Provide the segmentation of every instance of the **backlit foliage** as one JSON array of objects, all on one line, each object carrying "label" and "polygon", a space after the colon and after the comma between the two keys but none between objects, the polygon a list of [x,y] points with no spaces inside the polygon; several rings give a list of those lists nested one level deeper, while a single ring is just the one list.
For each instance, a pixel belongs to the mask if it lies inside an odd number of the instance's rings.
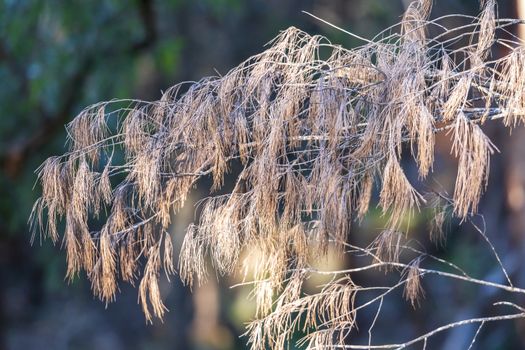
[{"label": "backlit foliage", "polygon": [[[401,264],[403,219],[424,206],[435,208],[435,232],[440,232],[444,216],[439,200],[420,192],[407,176],[401,164],[402,153],[408,151],[418,165],[420,181],[434,171],[435,134],[447,133],[452,139],[452,152],[459,162],[453,197],[443,204],[450,205],[455,216],[465,221],[475,211],[488,180],[490,156],[496,149],[480,127],[485,121],[500,119],[510,128],[525,120],[525,49],[520,41],[499,38],[516,20],[497,18],[495,0],[482,1],[480,16],[461,28],[446,28],[442,19],[430,20],[431,0],[419,0],[410,5],[400,23],[354,49],[345,49],[320,36],[311,36],[293,27],[283,31],[262,53],[252,57],[223,76],[207,78],[193,84],[177,85],[167,90],[159,101],[108,101],[88,107],[68,125],[70,150],[66,154],[48,159],[38,171],[43,193],[33,209],[34,227],[55,242],[62,238],[66,249],[69,279],[85,270],[95,294],[107,303],[114,299],[120,281],[138,283],[139,296],[146,318],[163,317],[166,309],[161,300],[158,281],[162,269],[169,275],[175,273],[171,239],[167,232],[173,211],[180,209],[198,179],[209,176],[213,179],[213,191],[221,189],[233,165],[241,165],[233,191],[204,199],[198,222],[187,229],[178,262],[180,278],[189,285],[205,279],[208,257],[219,274],[230,274],[238,267],[240,254],[248,247],[261,254],[254,269],[253,293],[257,304],[257,318],[247,329],[252,349],[284,349],[296,329],[308,333],[302,342],[313,349],[347,344],[349,332],[356,326],[356,296],[362,288],[352,282],[352,271],[337,272],[318,294],[305,295],[301,285],[314,272],[308,261],[322,258],[331,244],[345,254],[358,253],[371,257],[369,268],[401,269],[400,285],[408,302],[417,307],[422,293],[420,259]],[[379,188],[379,205],[389,222],[371,247],[357,249],[346,244],[352,228],[368,212],[374,187]],[[509,53],[497,60],[491,53],[495,49],[504,49]],[[66,223],[63,234],[58,232],[60,219]]]}]

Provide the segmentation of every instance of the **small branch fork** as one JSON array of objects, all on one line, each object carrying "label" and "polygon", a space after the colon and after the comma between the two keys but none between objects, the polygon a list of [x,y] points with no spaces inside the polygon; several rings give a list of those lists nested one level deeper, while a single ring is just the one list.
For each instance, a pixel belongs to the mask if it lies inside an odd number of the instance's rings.
[{"label": "small branch fork", "polygon": [[335,348],[342,349],[404,349],[414,344],[427,341],[431,337],[437,334],[453,328],[471,324],[480,324],[480,327],[486,323],[491,322],[520,319],[525,318],[525,312],[521,312],[519,313],[489,317],[473,318],[451,323],[437,328],[414,339],[404,343],[379,345],[355,345],[335,346]]}]

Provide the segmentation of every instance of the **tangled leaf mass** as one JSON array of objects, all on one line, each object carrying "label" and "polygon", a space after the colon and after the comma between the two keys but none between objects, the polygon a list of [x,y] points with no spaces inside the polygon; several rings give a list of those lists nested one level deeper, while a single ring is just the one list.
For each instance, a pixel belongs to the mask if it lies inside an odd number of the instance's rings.
[{"label": "tangled leaf mass", "polygon": [[[247,246],[257,250],[261,257],[254,268],[254,291],[259,319],[250,324],[249,336],[253,349],[283,348],[295,329],[313,330],[302,340],[312,348],[344,343],[346,334],[355,326],[354,298],[358,288],[349,277],[333,280],[317,295],[302,295],[301,286],[308,273],[309,261],[324,255],[329,244],[344,247],[352,222],[360,219],[367,213],[375,185],[379,190],[379,205],[388,219],[385,235],[401,230],[403,216],[429,203],[408,179],[400,161],[403,152],[410,152],[418,166],[420,179],[424,179],[433,169],[436,133],[448,133],[453,141],[452,152],[458,160],[458,172],[452,200],[453,212],[461,220],[474,213],[487,182],[490,155],[495,148],[479,126],[488,120],[501,119],[509,128],[525,120],[525,49],[519,39],[511,40],[498,37],[519,20],[497,19],[495,0],[484,0],[480,16],[468,18],[470,23],[458,28],[446,28],[444,18],[429,20],[432,2],[420,0],[409,6],[400,24],[383,32],[359,48],[346,49],[321,36],[311,36],[293,27],[281,32],[262,53],[252,57],[223,76],[172,86],[159,101],[114,100],[87,107],[67,126],[70,150],[63,155],[49,158],[38,170],[43,192],[32,213],[35,231],[57,242],[62,237],[67,254],[68,278],[85,271],[95,294],[107,303],[113,300],[120,280],[139,284],[139,298],[147,319],[162,318],[166,310],[160,295],[158,281],[161,271],[174,274],[171,237],[167,233],[173,211],[180,209],[199,178],[211,176],[214,191],[223,188],[225,178],[233,165],[240,167],[233,190],[226,194],[213,194],[203,202],[199,221],[187,229],[178,262],[180,277],[187,284],[205,279],[207,257],[220,274],[231,273],[238,265],[239,256]],[[406,295],[412,304],[418,303],[417,264],[410,265]],[[497,59],[490,54],[497,48],[509,53]],[[63,234],[58,233],[61,219],[65,222]],[[392,243],[392,236],[379,240]],[[375,250],[389,250],[380,244]]]}]

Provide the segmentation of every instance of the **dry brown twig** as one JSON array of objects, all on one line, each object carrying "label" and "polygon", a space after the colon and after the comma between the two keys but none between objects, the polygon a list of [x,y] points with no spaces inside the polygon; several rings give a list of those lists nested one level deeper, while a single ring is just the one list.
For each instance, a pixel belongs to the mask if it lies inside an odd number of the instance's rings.
[{"label": "dry brown twig", "polygon": [[[84,270],[91,281],[94,293],[107,303],[115,298],[119,279],[132,283],[139,279],[140,300],[148,321],[165,313],[157,282],[163,267],[167,274],[174,273],[171,240],[165,232],[171,221],[172,212],[180,209],[197,180],[211,174],[214,190],[221,188],[233,162],[244,165],[233,192],[205,199],[199,223],[188,228],[178,260],[181,279],[189,284],[206,279],[206,256],[221,275],[236,269],[241,252],[248,247],[258,250],[262,257],[255,269],[253,284],[259,318],[249,326],[248,334],[252,349],[284,349],[296,329],[308,333],[302,342],[310,348],[402,348],[427,339],[438,332],[467,323],[487,323],[498,318],[479,318],[448,325],[403,344],[375,346],[370,338],[368,346],[348,345],[350,332],[356,325],[356,313],[362,308],[379,301],[375,324],[385,296],[397,288],[405,287],[405,296],[415,307],[421,295],[420,277],[429,273],[521,294],[525,289],[479,280],[465,274],[423,269],[419,258],[410,263],[399,262],[406,250],[397,235],[406,216],[429,203],[408,179],[400,162],[404,144],[408,146],[424,180],[433,169],[435,133],[448,132],[453,140],[453,153],[458,159],[458,173],[452,202],[453,214],[464,221],[474,213],[488,180],[490,155],[496,150],[480,126],[487,120],[500,119],[509,128],[525,121],[525,50],[522,42],[499,39],[498,34],[519,20],[497,19],[495,0],[483,0],[480,16],[461,28],[445,28],[441,18],[430,20],[431,0],[418,0],[408,7],[396,33],[393,27],[350,51],[319,36],[311,36],[293,27],[282,32],[266,50],[231,70],[228,74],[170,88],[157,102],[131,100],[102,102],[84,109],[68,126],[70,149],[66,154],[48,159],[38,170],[43,194],[35,204],[32,215],[35,229],[54,242],[59,241],[58,221],[66,219],[63,241],[66,249],[69,279]],[[361,219],[368,211],[374,184],[380,186],[380,206],[389,220],[384,234],[368,249],[347,249],[344,254],[364,254],[372,259],[368,265],[350,270],[325,272],[336,276],[316,295],[303,295],[301,284],[313,271],[307,261],[322,257],[330,243],[344,250],[353,219]],[[398,284],[376,288],[383,293],[362,306],[354,305],[357,293],[375,288],[356,286],[350,277],[356,272],[380,268],[402,273]],[[499,45],[511,51],[499,60],[491,58],[490,51]],[[106,218],[100,230],[90,228],[90,218]],[[518,314],[498,316],[500,320],[525,316],[522,309]],[[115,152],[124,153],[124,163],[116,164]],[[436,223],[443,223],[443,212],[436,209]],[[439,33],[427,38],[428,28]],[[466,37],[468,43],[456,45]]]}]

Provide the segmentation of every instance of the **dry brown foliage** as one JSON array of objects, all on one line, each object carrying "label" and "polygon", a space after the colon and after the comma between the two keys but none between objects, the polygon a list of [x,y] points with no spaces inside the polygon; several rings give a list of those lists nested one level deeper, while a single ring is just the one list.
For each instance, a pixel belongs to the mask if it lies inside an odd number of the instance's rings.
[{"label": "dry brown foliage", "polygon": [[[156,102],[132,101],[108,101],[86,108],[68,126],[70,149],[66,154],[48,159],[38,171],[43,193],[35,205],[33,215],[38,230],[55,242],[59,240],[58,221],[65,219],[64,245],[66,249],[69,279],[84,270],[92,283],[94,293],[106,302],[113,300],[120,280],[132,283],[139,279],[139,298],[148,321],[165,315],[157,281],[163,268],[168,275],[174,273],[171,238],[166,232],[173,212],[179,210],[198,179],[211,175],[214,190],[221,189],[234,161],[243,165],[231,194],[213,195],[203,202],[199,223],[188,228],[178,262],[180,276],[187,285],[205,279],[207,256],[220,274],[231,274],[238,265],[241,253],[248,247],[260,252],[253,279],[258,318],[247,330],[252,349],[284,349],[295,329],[308,333],[303,341],[310,349],[345,345],[356,320],[355,296],[362,288],[352,282],[350,270],[335,278],[314,295],[304,295],[301,284],[313,271],[307,262],[322,257],[330,243],[351,254],[347,241],[352,222],[367,214],[374,186],[380,188],[379,205],[389,220],[384,232],[366,252],[372,261],[368,268],[388,267],[399,270],[406,297],[415,307],[421,294],[422,260],[401,264],[402,239],[398,236],[409,213],[430,204],[409,180],[400,162],[405,144],[418,166],[420,179],[425,179],[433,170],[435,134],[449,132],[453,141],[452,151],[458,160],[458,173],[452,201],[453,213],[462,220],[475,212],[488,179],[490,154],[496,149],[480,127],[487,120],[502,118],[506,127],[525,122],[525,51],[521,43],[497,37],[518,20],[497,19],[495,0],[484,0],[480,16],[461,28],[446,28],[441,19],[429,20],[432,4],[431,0],[414,1],[399,24],[359,47],[347,50],[320,36],[311,36],[294,27],[284,31],[263,51],[222,76],[207,78],[189,85],[175,85]],[[510,54],[493,60],[491,49],[504,46]],[[445,213],[437,207],[434,232],[439,232]],[[123,162],[117,161],[119,151],[125,154]],[[99,216],[104,225],[94,230]]]}]

